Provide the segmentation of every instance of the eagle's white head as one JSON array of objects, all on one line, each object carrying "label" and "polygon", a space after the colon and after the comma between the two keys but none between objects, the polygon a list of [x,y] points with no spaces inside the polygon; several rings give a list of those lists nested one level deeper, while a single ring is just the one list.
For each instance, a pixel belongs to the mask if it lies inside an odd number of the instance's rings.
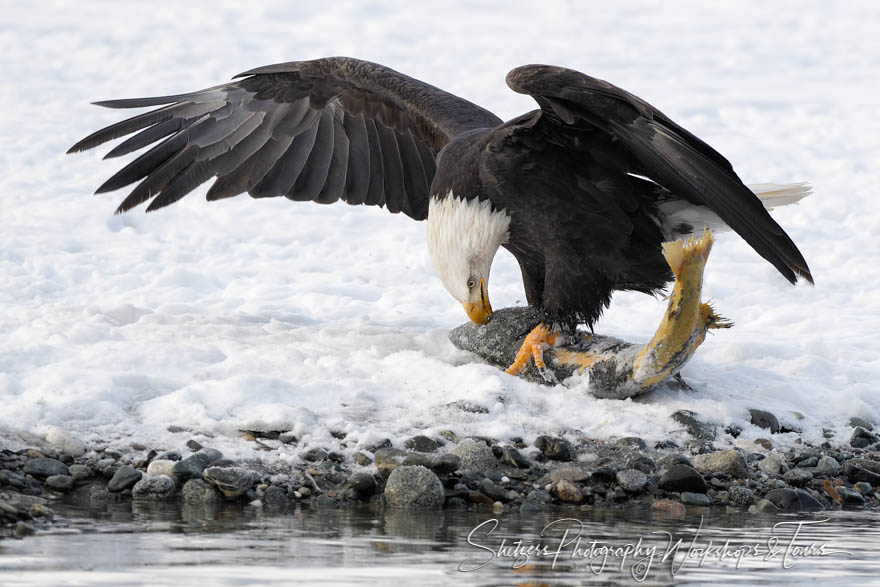
[{"label": "eagle's white head", "polygon": [[427,222],[427,243],[435,267],[443,284],[449,293],[461,303],[470,319],[477,324],[485,324],[492,313],[487,291],[491,264],[498,247],[509,238],[510,216],[504,211],[492,209],[491,202],[487,200],[458,198],[450,192],[446,198],[431,197]]}]

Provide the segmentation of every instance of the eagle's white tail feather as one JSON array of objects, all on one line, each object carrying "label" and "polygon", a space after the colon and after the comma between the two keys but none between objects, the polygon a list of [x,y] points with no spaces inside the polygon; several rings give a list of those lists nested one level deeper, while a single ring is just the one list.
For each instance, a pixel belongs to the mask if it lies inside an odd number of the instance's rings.
[{"label": "eagle's white tail feather", "polygon": [[783,184],[765,183],[749,185],[748,188],[753,191],[763,204],[767,210],[772,210],[776,207],[783,206],[796,203],[811,194],[811,185],[801,182],[799,183]]}]

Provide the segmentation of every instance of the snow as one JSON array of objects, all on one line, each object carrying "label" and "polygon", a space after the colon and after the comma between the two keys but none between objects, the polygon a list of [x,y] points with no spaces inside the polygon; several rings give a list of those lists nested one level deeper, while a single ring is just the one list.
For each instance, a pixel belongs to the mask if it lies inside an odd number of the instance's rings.
[{"label": "snow", "polygon": [[[158,448],[179,448],[188,437],[203,438],[233,457],[276,455],[293,460],[310,445],[340,448],[330,431],[345,431],[349,450],[373,441],[442,431],[531,440],[538,434],[580,434],[597,438],[636,435],[649,440],[684,437],[669,414],[684,407],[720,424],[742,425],[741,445],[767,434],[748,424],[747,407],[764,408],[819,443],[826,427],[845,443],[851,415],[880,420],[880,302],[878,172],[877,81],[880,77],[879,3],[777,2],[700,3],[647,0],[627,3],[533,2],[220,2],[207,3],[13,3],[0,16],[2,131],[0,161],[0,443],[15,447],[27,433],[125,447],[134,441]],[[120,112],[89,106],[91,100],[173,93],[211,86],[255,65],[340,54],[375,60],[470,99],[507,119],[535,107],[530,98],[512,93],[503,82],[508,70],[524,63],[542,62],[569,66],[617,84],[646,99],[725,154],[747,183],[810,181],[815,195],[774,213],[809,260],[817,285],[792,287],[735,235],[719,235],[708,266],[705,295],[737,327],[711,335],[682,373],[695,391],[660,390],[636,401],[598,400],[564,387],[542,387],[505,375],[448,343],[447,332],[466,318],[434,274],[425,245],[425,225],[382,210],[238,198],[208,205],[204,188],[156,214],[111,215],[124,194],[88,195],[121,164],[99,160],[106,149],[68,157],[63,151],[86,134],[120,119]],[[663,311],[663,301],[636,294],[618,296],[596,330],[635,342],[648,341]],[[524,303],[516,263],[502,250],[493,265],[489,291],[495,308]],[[238,429],[293,429],[301,444],[265,454],[238,436]],[[462,399],[480,404],[488,413],[465,413],[446,404]],[[791,443],[794,435],[780,435],[774,442]]]}]

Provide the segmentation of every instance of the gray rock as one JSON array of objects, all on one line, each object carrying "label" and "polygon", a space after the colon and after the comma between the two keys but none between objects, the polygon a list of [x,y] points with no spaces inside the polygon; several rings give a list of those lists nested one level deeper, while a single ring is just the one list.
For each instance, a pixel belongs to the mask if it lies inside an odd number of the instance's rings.
[{"label": "gray rock", "polygon": [[409,439],[404,442],[404,448],[410,450],[418,452],[429,453],[436,452],[441,445],[436,441],[424,435],[418,435]]},{"label": "gray rock", "polygon": [[854,489],[858,491],[861,495],[868,495],[874,491],[872,485],[866,482],[858,482],[854,484]]},{"label": "gray rock", "polygon": [[283,444],[295,444],[298,440],[296,436],[291,432],[284,432],[279,435],[278,440]]},{"label": "gray rock", "polygon": [[498,461],[489,447],[484,443],[469,439],[465,439],[452,450],[451,454],[458,456],[461,459],[460,466],[462,470],[469,470],[481,472],[497,467]]},{"label": "gray rock", "polygon": [[461,466],[461,460],[457,455],[451,454],[437,455],[439,454],[410,452],[399,449],[389,448],[383,448],[375,452],[375,462],[380,475],[387,478],[393,470],[399,466],[424,466],[439,475],[445,475],[455,471]]},{"label": "gray rock", "polygon": [[635,450],[646,451],[648,448],[647,443],[642,439],[638,437],[625,437],[618,439],[615,443],[616,446],[624,448],[637,449]]},{"label": "gray rock", "polygon": [[[197,452],[174,464],[172,471],[173,476],[182,480],[187,480],[193,478],[200,478],[205,470],[211,462],[210,456],[202,452]],[[174,460],[172,459],[163,459],[166,460]]]},{"label": "gray rock", "polygon": [[165,475],[170,477],[174,475],[173,470],[176,463],[170,460],[160,459],[151,461],[147,468],[146,475],[154,476]]},{"label": "gray rock", "polygon": [[850,446],[857,448],[865,448],[875,443],[880,442],[880,437],[879,437],[866,429],[861,427],[856,427],[850,440]]},{"label": "gray rock", "polygon": [[183,458],[180,452],[172,450],[170,450],[157,455],[155,458],[159,460],[181,461]]},{"label": "gray rock", "polygon": [[853,427],[860,427],[865,429],[868,431],[873,431],[874,427],[873,424],[865,419],[858,417],[852,417],[849,421],[849,425]]},{"label": "gray rock", "polygon": [[701,421],[694,412],[687,410],[679,410],[670,415],[675,421],[683,425],[690,435],[699,440],[713,441],[716,437],[716,428],[714,425]]},{"label": "gray rock", "polygon": [[46,478],[46,485],[57,490],[66,492],[73,488],[75,481],[72,476],[62,475],[54,475]]},{"label": "gray rock", "polygon": [[759,469],[768,475],[778,475],[785,467],[785,459],[780,455],[776,453],[770,453],[762,460],[758,464]]},{"label": "gray rock", "polygon": [[728,489],[728,496],[731,502],[737,505],[744,506],[748,506],[754,503],[756,498],[753,491],[745,486],[737,485],[731,485]]},{"label": "gray rock", "polygon": [[222,459],[223,457],[222,453],[218,450],[210,447],[202,447],[198,452],[207,456],[208,458],[208,463],[212,464]]},{"label": "gray rock", "polygon": [[24,474],[29,474],[37,478],[45,479],[51,476],[59,475],[70,476],[69,468],[59,460],[50,458],[36,458],[30,459],[25,463],[23,470]]},{"label": "gray rock", "polygon": [[70,474],[75,481],[81,481],[91,477],[92,473],[91,469],[88,466],[80,464],[74,464],[69,466]]},{"label": "gray rock", "polygon": [[507,494],[505,490],[490,479],[485,477],[479,484],[479,490],[491,498],[494,502],[504,502],[508,501]]},{"label": "gray rock", "polygon": [[203,476],[205,480],[214,485],[229,499],[234,499],[239,497],[245,493],[250,488],[254,481],[254,475],[250,470],[239,467],[210,467],[204,470]]},{"label": "gray rock", "polygon": [[163,475],[153,477],[149,476],[145,476],[134,485],[132,489],[132,497],[136,499],[166,499],[174,495],[176,487],[174,481],[168,476]]},{"label": "gray rock", "polygon": [[186,446],[191,450],[194,452],[198,451],[204,447],[194,439],[191,439],[186,442]]},{"label": "gray rock", "polygon": [[681,502],[685,504],[706,507],[711,506],[711,500],[706,494],[702,493],[682,492],[681,495]]},{"label": "gray rock", "polygon": [[765,498],[782,510],[791,510],[795,511],[815,509],[823,509],[823,505],[807,492],[801,489],[780,488],[768,492]]},{"label": "gray rock", "polygon": [[191,505],[215,505],[221,502],[221,495],[214,486],[201,479],[191,479],[184,484],[181,491],[184,503]]},{"label": "gray rock", "polygon": [[794,468],[785,473],[783,477],[784,480],[791,485],[797,487],[803,487],[813,479],[813,475],[811,472],[801,468]]},{"label": "gray rock", "polygon": [[361,499],[370,497],[375,493],[377,488],[375,480],[372,475],[365,473],[355,473],[350,476],[346,482],[346,486],[354,491]]},{"label": "gray rock", "polygon": [[841,467],[840,463],[835,458],[826,455],[819,459],[816,465],[817,472],[823,475],[835,476],[839,474]]},{"label": "gray rock", "polygon": [[553,437],[543,435],[536,438],[535,445],[547,459],[552,460],[566,462],[572,461],[575,453],[570,443],[563,438]]},{"label": "gray rock", "polygon": [[373,460],[363,452],[359,451],[354,454],[354,460],[357,465],[364,466],[369,466],[373,464]]},{"label": "gray rock", "polygon": [[880,461],[877,461],[864,458],[854,458],[847,461],[847,465],[856,466],[879,475],[880,475]]},{"label": "gray rock", "polygon": [[554,483],[562,479],[577,482],[584,482],[592,479],[593,469],[585,465],[580,465],[574,464],[574,465],[562,467],[550,470],[548,474],[544,476],[540,479],[539,484],[542,485],[549,483]]},{"label": "gray rock", "polygon": [[565,503],[578,504],[583,501],[583,495],[578,485],[573,482],[566,479],[562,479],[555,483],[553,487],[560,501]]},{"label": "gray rock", "polygon": [[767,499],[760,499],[752,506],[749,509],[750,512],[759,513],[774,513],[779,511],[779,508],[771,501]]},{"label": "gray rock", "polygon": [[399,466],[392,471],[388,478],[384,492],[385,499],[388,506],[394,508],[420,510],[434,510],[441,509],[445,500],[445,492],[442,484],[437,476],[433,472],[422,466]]},{"label": "gray rock", "polygon": [[865,467],[871,462],[860,459],[853,459],[845,463],[844,468],[844,472],[851,482],[866,482],[875,486],[880,485],[880,474],[879,474]]},{"label": "gray rock", "polygon": [[278,486],[272,485],[265,490],[262,497],[262,500],[265,505],[269,507],[280,507],[288,504],[289,501],[286,493],[284,489]]},{"label": "gray rock", "polygon": [[302,459],[308,462],[318,462],[326,460],[329,456],[329,452],[325,449],[320,447],[315,447],[308,450],[301,454]]},{"label": "gray rock", "polygon": [[646,474],[652,474],[657,468],[656,462],[650,458],[644,455],[636,455],[626,461],[625,468],[630,469],[636,469]]},{"label": "gray rock", "polygon": [[771,435],[779,432],[780,426],[777,417],[769,412],[757,409],[749,409],[751,424],[770,431]]},{"label": "gray rock", "polygon": [[749,477],[749,472],[747,464],[742,454],[735,450],[726,450],[702,455],[698,455],[693,458],[693,463],[695,468],[702,473],[719,472],[729,475],[734,478],[745,479]]},{"label": "gray rock", "polygon": [[675,492],[680,492],[684,491],[698,493],[705,493],[707,486],[705,480],[699,472],[691,466],[682,464],[677,464],[669,467],[658,482],[658,486],[661,490]]},{"label": "gray rock", "polygon": [[627,492],[634,493],[642,491],[647,484],[648,480],[647,475],[642,471],[635,469],[625,469],[617,473],[616,478],[619,485]]},{"label": "gray rock", "polygon": [[845,487],[838,487],[837,491],[839,495],[844,501],[843,505],[852,506],[861,506],[865,504],[865,499],[861,493],[857,490]]},{"label": "gray rock", "polygon": [[515,467],[523,469],[527,469],[531,467],[531,464],[528,459],[521,454],[519,450],[512,446],[504,446],[502,449],[502,462]]},{"label": "gray rock", "polygon": [[126,465],[118,468],[107,485],[107,489],[112,492],[120,492],[126,489],[133,487],[143,476],[142,472]]}]

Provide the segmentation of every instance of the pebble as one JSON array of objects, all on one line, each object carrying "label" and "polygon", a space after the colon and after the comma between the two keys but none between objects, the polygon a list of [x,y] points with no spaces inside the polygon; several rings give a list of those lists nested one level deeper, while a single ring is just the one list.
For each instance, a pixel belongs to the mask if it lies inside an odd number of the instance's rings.
[{"label": "pebble", "polygon": [[465,439],[454,448],[450,453],[460,458],[460,466],[462,470],[468,470],[482,472],[497,467],[498,461],[491,450],[485,443],[471,439]]},{"label": "pebble", "polygon": [[384,496],[388,506],[393,508],[423,510],[434,510],[442,508],[445,500],[445,491],[438,477],[430,470],[422,466],[400,466],[392,470],[388,478],[384,492]]},{"label": "pebble", "polygon": [[769,475],[779,475],[785,465],[785,461],[783,457],[777,453],[769,453],[764,459],[759,462],[758,467],[761,471]]},{"label": "pebble", "polygon": [[126,489],[133,487],[143,476],[142,472],[126,465],[118,468],[107,485],[108,491],[115,492],[120,492]]},{"label": "pebble", "polygon": [[522,469],[529,469],[531,465],[530,461],[525,457],[521,453],[518,449],[512,446],[504,446],[502,449],[502,457],[501,459],[503,463]]},{"label": "pebble", "polygon": [[813,479],[813,475],[811,472],[801,468],[793,468],[784,474],[783,479],[792,486],[799,487],[803,487]]},{"label": "pebble", "polygon": [[879,437],[861,426],[857,426],[854,431],[850,440],[850,446],[857,448],[865,448],[875,443],[880,442],[880,437]]},{"label": "pebble", "polygon": [[563,438],[542,435],[537,437],[534,444],[537,449],[540,450],[546,459],[564,462],[572,461],[574,457],[574,451],[570,443]]},{"label": "pebble", "polygon": [[554,488],[558,498],[564,503],[578,504],[583,501],[583,495],[581,492],[579,487],[573,482],[566,479],[561,479],[554,484]]},{"label": "pebble", "polygon": [[754,503],[756,499],[754,492],[750,489],[741,485],[731,485],[728,489],[728,497],[731,502],[737,505],[744,506],[748,506]]},{"label": "pebble", "polygon": [[170,460],[160,459],[151,461],[146,470],[147,474],[151,476],[165,475],[170,477],[174,475],[173,470],[175,462]]},{"label": "pebble", "polygon": [[744,457],[739,451],[733,450],[726,450],[713,453],[695,456],[693,460],[694,467],[702,473],[719,472],[734,478],[743,479],[749,477],[749,472],[747,464]]},{"label": "pebble", "polygon": [[816,465],[817,472],[823,475],[834,476],[838,475],[841,469],[840,463],[833,457],[825,455],[819,459]]},{"label": "pebble", "polygon": [[[179,479],[184,480],[201,477],[211,461],[210,456],[202,452],[196,452],[181,460],[175,463],[172,468],[172,472],[173,476]],[[165,460],[175,460],[173,459],[162,459]]]},{"label": "pebble", "polygon": [[436,441],[424,435],[418,435],[404,441],[404,449],[425,453],[432,453],[437,451],[441,445]]},{"label": "pebble", "polygon": [[92,470],[88,466],[80,464],[73,464],[69,466],[69,470],[70,474],[75,481],[82,481],[92,476]]},{"label": "pebble", "polygon": [[56,459],[43,457],[30,459],[26,462],[22,472],[29,474],[35,477],[44,479],[51,476],[60,475],[70,476],[70,472],[68,466]]},{"label": "pebble", "polygon": [[221,500],[221,496],[214,486],[201,479],[191,479],[184,484],[181,492],[184,503],[192,505],[213,505],[218,504]]},{"label": "pebble", "polygon": [[618,472],[616,476],[616,480],[623,489],[628,492],[634,493],[642,491],[648,483],[647,475],[643,472],[637,469],[625,469]]},{"label": "pebble", "polygon": [[186,446],[191,450],[194,452],[201,450],[203,447],[200,443],[193,439],[191,439],[186,442]]},{"label": "pebble", "polygon": [[320,462],[328,459],[329,453],[326,449],[319,447],[314,447],[304,452],[300,455],[303,460],[309,462]]},{"label": "pebble", "polygon": [[166,499],[174,494],[176,487],[174,481],[169,477],[164,474],[159,476],[145,476],[136,483],[132,489],[132,496],[136,499]]},{"label": "pebble", "polygon": [[73,488],[75,481],[72,476],[64,475],[54,475],[46,478],[46,485],[54,489],[65,492]]},{"label": "pebble", "polygon": [[239,497],[245,493],[253,483],[254,478],[252,472],[247,469],[239,467],[211,467],[204,470],[203,475],[204,479],[218,488],[227,498],[232,499]]},{"label": "pebble", "polygon": [[686,508],[682,503],[668,499],[663,499],[652,502],[652,509],[656,511],[661,512],[667,515],[676,517],[683,516],[686,512]]},{"label": "pebble", "polygon": [[701,493],[685,492],[687,491],[681,493],[681,502],[685,504],[706,507],[711,506],[711,499],[707,494]]},{"label": "pebble", "polygon": [[667,491],[677,492],[686,491],[699,493],[703,493],[708,489],[705,480],[699,472],[691,466],[683,464],[677,464],[669,467],[663,475],[658,483],[658,488]]},{"label": "pebble", "polygon": [[807,492],[801,489],[782,488],[772,490],[764,497],[770,501],[780,509],[797,511],[811,509],[823,509],[824,505]]},{"label": "pebble", "polygon": [[280,507],[288,504],[288,498],[284,489],[278,486],[272,485],[263,492],[262,500],[268,507]]},{"label": "pebble", "polygon": [[780,427],[778,419],[771,413],[763,410],[755,409],[749,409],[750,417],[750,423],[760,428],[769,430],[771,434],[775,434],[779,432]]},{"label": "pebble", "polygon": [[375,480],[371,474],[361,472],[352,474],[346,482],[346,486],[355,492],[356,495],[362,499],[370,497],[376,492],[377,486]]}]

